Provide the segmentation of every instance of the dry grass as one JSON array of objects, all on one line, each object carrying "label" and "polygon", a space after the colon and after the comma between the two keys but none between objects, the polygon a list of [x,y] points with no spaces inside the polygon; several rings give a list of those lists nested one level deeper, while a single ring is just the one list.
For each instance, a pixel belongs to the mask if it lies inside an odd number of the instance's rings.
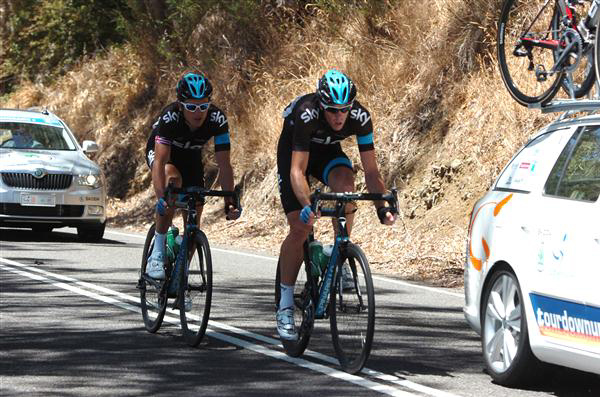
[{"label": "dry grass", "polygon": [[[287,230],[277,195],[275,153],[282,122],[281,110],[296,96],[313,90],[319,75],[332,66],[348,72],[359,88],[359,99],[373,114],[378,162],[387,185],[399,186],[402,212],[394,227],[381,227],[371,206],[361,205],[352,238],[365,249],[376,271],[446,286],[460,285],[468,215],[476,199],[487,189],[495,176],[534,128],[549,120],[514,103],[503,86],[494,60],[495,26],[501,0],[432,0],[426,9],[420,0],[404,0],[382,15],[355,13],[346,16],[339,31],[329,30],[327,17],[305,18],[303,25],[287,25],[286,35],[278,34],[273,21],[265,17],[264,51],[257,55],[241,45],[244,41],[222,14],[211,15],[194,30],[193,42],[213,43],[215,48],[192,47],[186,55],[188,65],[206,70],[216,88],[214,101],[229,115],[233,145],[232,159],[237,178],[244,177],[244,218],[232,224],[221,221],[221,205],[212,201],[205,212],[205,228],[212,242],[277,252]],[[152,197],[148,172],[144,164],[143,151],[151,123],[161,107],[173,98],[172,88],[183,65],[153,66],[127,47],[87,61],[50,88],[28,84],[8,100],[9,106],[47,104],[69,123],[82,139],[95,138],[104,148],[97,160],[102,164],[111,184],[111,222],[116,225],[146,225],[151,219]],[[319,221],[320,239],[332,238],[328,221]],[[360,164],[354,141],[343,145],[356,164]],[[358,166],[357,187],[364,190],[364,177]],[[214,166],[209,148],[205,161]]]}]

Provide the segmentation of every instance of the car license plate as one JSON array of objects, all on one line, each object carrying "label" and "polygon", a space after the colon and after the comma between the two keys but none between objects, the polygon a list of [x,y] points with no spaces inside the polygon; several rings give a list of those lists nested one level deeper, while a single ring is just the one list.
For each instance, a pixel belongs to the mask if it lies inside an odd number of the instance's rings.
[{"label": "car license plate", "polygon": [[54,207],[56,204],[56,197],[53,195],[35,194],[31,194],[21,193],[21,206],[43,206]]}]

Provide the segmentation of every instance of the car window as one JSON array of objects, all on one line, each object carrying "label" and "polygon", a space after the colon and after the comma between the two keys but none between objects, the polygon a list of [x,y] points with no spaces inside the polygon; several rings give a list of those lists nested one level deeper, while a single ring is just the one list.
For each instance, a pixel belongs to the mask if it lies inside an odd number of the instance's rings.
[{"label": "car window", "polygon": [[580,128],[570,139],[559,156],[549,176],[544,189],[545,194],[577,200],[595,202],[600,194],[600,126],[589,126]]},{"label": "car window", "polygon": [[61,127],[42,124],[38,124],[15,122],[0,122],[0,147],[4,148],[21,149],[63,150],[75,150],[76,146],[66,130]]},{"label": "car window", "polygon": [[533,190],[539,180],[538,186],[544,181],[540,179],[540,175],[547,175],[547,162],[546,158],[564,135],[559,130],[553,133],[549,132],[541,135],[531,140],[512,160],[499,177],[495,187],[496,190],[527,192]]}]

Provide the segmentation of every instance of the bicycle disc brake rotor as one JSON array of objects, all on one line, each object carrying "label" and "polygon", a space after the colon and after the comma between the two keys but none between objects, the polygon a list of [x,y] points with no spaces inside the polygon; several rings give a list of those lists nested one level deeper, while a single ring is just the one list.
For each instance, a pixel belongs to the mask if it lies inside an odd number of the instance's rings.
[{"label": "bicycle disc brake rotor", "polygon": [[574,29],[570,28],[565,30],[562,34],[560,38],[560,42],[564,44],[564,48],[559,47],[558,52],[559,59],[563,54],[566,48],[568,48],[572,43],[576,43],[569,52],[571,53],[567,56],[574,62],[570,63],[566,62],[563,70],[567,72],[572,72],[577,69],[581,61],[583,54],[582,47],[583,49],[583,43],[580,34]]}]

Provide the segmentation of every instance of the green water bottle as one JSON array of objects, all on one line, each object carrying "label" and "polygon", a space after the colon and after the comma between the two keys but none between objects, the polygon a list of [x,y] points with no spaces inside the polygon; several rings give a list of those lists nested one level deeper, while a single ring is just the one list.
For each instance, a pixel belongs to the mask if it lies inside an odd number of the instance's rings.
[{"label": "green water bottle", "polygon": [[325,256],[323,252],[323,246],[321,242],[315,240],[309,244],[309,254],[313,265],[311,268],[311,272],[313,276],[320,276],[322,271],[327,265],[328,257]]},{"label": "green water bottle", "polygon": [[179,233],[179,229],[175,226],[171,226],[167,232],[166,241],[167,255],[169,263],[173,263],[175,260],[177,254],[178,248],[176,241],[176,239]]}]

